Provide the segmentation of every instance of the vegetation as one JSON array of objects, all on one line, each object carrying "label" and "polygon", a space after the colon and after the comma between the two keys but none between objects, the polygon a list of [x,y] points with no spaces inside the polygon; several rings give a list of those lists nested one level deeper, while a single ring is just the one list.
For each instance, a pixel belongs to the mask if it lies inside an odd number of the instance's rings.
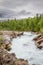
[{"label": "vegetation", "polygon": [[14,19],[16,20],[9,20],[2,22],[0,22],[0,30],[13,30],[18,31],[16,30],[21,31],[28,31],[39,32],[43,33],[43,15],[38,15],[38,13],[35,17],[31,18],[24,19],[18,20]]},{"label": "vegetation", "polygon": [[4,36],[0,35],[0,41],[3,41],[3,37]]},{"label": "vegetation", "polygon": [[3,41],[4,39],[2,35],[0,35],[0,48],[4,48],[5,46],[4,42]]}]

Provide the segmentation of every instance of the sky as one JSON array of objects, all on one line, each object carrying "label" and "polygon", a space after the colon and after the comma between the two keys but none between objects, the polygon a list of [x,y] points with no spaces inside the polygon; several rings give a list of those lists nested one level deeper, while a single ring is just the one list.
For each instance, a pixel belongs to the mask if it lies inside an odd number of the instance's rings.
[{"label": "sky", "polygon": [[0,18],[19,18],[32,17],[36,15],[37,13],[41,14],[39,13],[43,14],[43,0],[0,0]]}]

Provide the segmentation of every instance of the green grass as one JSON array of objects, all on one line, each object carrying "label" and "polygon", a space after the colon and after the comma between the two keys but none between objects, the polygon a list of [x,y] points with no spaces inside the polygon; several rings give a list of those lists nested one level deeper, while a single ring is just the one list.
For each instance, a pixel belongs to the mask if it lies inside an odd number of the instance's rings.
[{"label": "green grass", "polygon": [[0,41],[3,41],[3,37],[4,36],[0,35]]}]

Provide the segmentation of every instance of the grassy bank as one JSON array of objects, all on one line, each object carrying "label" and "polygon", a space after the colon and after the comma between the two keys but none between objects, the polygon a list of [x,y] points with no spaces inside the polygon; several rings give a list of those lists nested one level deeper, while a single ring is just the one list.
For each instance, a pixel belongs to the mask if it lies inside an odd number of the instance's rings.
[{"label": "grassy bank", "polygon": [[12,30],[19,31],[28,31],[39,32],[43,33],[43,15],[40,15],[39,17],[38,13],[34,18],[30,18],[18,20],[14,19],[16,20],[9,20],[2,22],[0,22],[0,30],[11,30],[14,31]]}]

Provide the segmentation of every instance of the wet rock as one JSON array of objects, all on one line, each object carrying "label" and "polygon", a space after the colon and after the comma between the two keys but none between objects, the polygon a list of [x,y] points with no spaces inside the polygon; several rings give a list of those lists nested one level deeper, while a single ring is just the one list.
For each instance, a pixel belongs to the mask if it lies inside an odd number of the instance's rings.
[{"label": "wet rock", "polygon": [[42,49],[43,47],[43,41],[42,43],[38,44],[40,43],[36,43],[36,46],[40,49]]},{"label": "wet rock", "polygon": [[29,65],[27,60],[22,59],[18,59],[15,61],[15,65]]},{"label": "wet rock", "polygon": [[0,35],[8,35],[12,38],[16,38],[18,36],[23,35],[23,32],[13,31],[0,31]]},{"label": "wet rock", "polygon": [[43,38],[42,37],[40,38],[35,42],[37,42],[36,45],[39,49],[43,48]]},{"label": "wet rock", "polygon": [[23,35],[23,32],[14,31],[13,33],[15,37]]},{"label": "wet rock", "polygon": [[15,62],[16,58],[15,54],[10,54],[4,49],[0,49],[0,65],[13,65]]},{"label": "wet rock", "polygon": [[20,32],[16,35],[18,36],[23,35],[23,32]]},{"label": "wet rock", "polygon": [[[0,31],[0,35],[1,34],[0,36],[3,36],[0,38],[0,47],[4,48],[5,49],[10,50],[11,49],[11,45],[12,43],[11,42],[12,38],[16,38],[18,36],[23,35],[23,32],[11,31]],[[2,40],[2,38],[3,38],[3,39]]]},{"label": "wet rock", "polygon": [[29,65],[27,60],[21,59],[17,59],[15,54],[13,53],[9,53],[4,49],[0,48],[0,65]]},{"label": "wet rock", "polygon": [[23,32],[21,32],[13,31],[11,35],[9,35],[13,38],[17,38],[17,36],[19,36],[23,35]]},{"label": "wet rock", "polygon": [[38,38],[41,37],[41,34],[37,34],[39,35],[32,40],[38,41],[36,40],[40,39]]},{"label": "wet rock", "polygon": [[35,38],[34,39],[36,42],[36,46],[40,49],[42,49],[43,47],[43,35],[39,35]]},{"label": "wet rock", "polygon": [[42,39],[38,39],[37,42],[37,43],[41,44],[43,41],[43,37]]}]

